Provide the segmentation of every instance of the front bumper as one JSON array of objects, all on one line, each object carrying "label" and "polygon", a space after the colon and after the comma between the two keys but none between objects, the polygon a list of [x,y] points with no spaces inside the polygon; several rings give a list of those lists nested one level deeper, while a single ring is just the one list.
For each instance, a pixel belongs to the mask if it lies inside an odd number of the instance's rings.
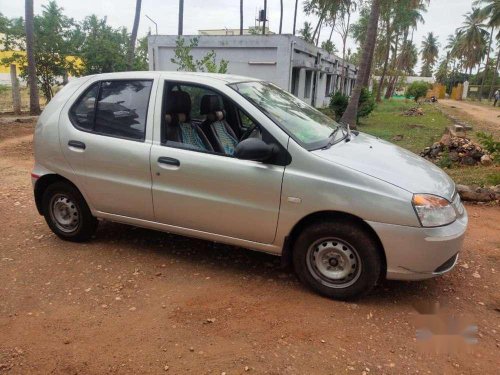
[{"label": "front bumper", "polygon": [[420,280],[435,277],[450,271],[456,264],[458,257],[458,253],[461,249],[468,221],[468,217],[465,209],[463,215],[454,222],[446,226],[431,228],[412,227],[373,222],[368,222],[378,235],[385,250],[387,265],[387,279],[406,280]]}]

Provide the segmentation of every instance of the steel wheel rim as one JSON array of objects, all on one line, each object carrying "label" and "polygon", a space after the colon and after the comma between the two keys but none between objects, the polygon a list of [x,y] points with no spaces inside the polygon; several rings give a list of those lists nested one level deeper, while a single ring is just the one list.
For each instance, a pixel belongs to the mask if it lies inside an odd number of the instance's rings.
[{"label": "steel wheel rim", "polygon": [[80,224],[80,213],[77,206],[70,197],[64,194],[56,194],[51,198],[50,205],[50,215],[53,222],[59,230],[65,233],[71,233],[77,230]]},{"label": "steel wheel rim", "polygon": [[346,241],[336,238],[324,238],[313,243],[308,249],[306,257],[307,266],[310,273],[316,280],[329,287],[336,288],[345,288],[354,284],[359,278],[362,268],[362,262],[356,249]]}]

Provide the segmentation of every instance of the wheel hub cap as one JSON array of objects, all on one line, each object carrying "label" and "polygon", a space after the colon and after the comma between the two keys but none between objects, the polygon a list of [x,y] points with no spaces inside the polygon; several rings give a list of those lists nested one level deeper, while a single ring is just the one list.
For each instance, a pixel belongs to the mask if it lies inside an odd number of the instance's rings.
[{"label": "wheel hub cap", "polygon": [[72,200],[68,197],[64,195],[57,195],[52,198],[51,207],[51,215],[54,220],[54,222],[59,229],[65,232],[71,232],[75,230],[78,226],[79,222],[79,213],[77,207]]},{"label": "wheel hub cap", "polygon": [[313,276],[324,284],[333,287],[346,287],[353,284],[359,276],[361,269],[361,263],[356,250],[346,242],[338,239],[324,239],[314,243],[308,250],[307,265]]}]

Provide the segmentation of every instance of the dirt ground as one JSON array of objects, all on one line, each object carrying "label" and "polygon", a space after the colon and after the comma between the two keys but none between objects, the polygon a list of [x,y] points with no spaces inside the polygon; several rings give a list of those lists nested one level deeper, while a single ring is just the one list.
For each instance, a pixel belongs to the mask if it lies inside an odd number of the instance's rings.
[{"label": "dirt ground", "polygon": [[482,105],[463,101],[459,101],[447,99],[439,100],[439,104],[447,111],[450,111],[451,114],[455,114],[462,118],[468,119],[472,122],[479,125],[479,129],[473,129],[476,130],[481,130],[490,132],[497,135],[500,135],[500,110],[491,106],[488,106],[483,103]]},{"label": "dirt ground", "polygon": [[[252,251],[107,222],[101,223],[96,238],[87,244],[64,243],[52,234],[34,206],[29,175],[32,164],[32,124],[0,124],[0,308],[0,374],[52,373],[57,374],[128,374],[132,373],[213,374],[267,373],[272,374],[498,374],[500,347],[500,207],[468,206],[470,225],[459,264],[452,272],[440,278],[419,282],[385,282],[364,299],[349,304],[320,297],[302,286],[290,271],[280,269],[278,258]],[[477,343],[459,351],[423,349],[416,338],[416,305],[440,303],[442,313],[470,319],[478,328]],[[440,340],[449,342],[452,336],[443,335]]]}]

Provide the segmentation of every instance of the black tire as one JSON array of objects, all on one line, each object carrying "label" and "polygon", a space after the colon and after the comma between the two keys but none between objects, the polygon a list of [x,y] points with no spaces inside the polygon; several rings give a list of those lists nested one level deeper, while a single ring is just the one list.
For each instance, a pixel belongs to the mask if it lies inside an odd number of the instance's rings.
[{"label": "black tire", "polygon": [[[84,198],[78,190],[72,185],[63,181],[50,184],[45,190],[42,197],[42,207],[44,216],[47,223],[51,230],[59,237],[64,240],[75,242],[81,242],[88,241],[94,234],[97,228],[98,223],[97,219],[93,216]],[[60,218],[60,210],[64,211],[64,217]],[[63,209],[57,209],[53,207],[59,205]],[[62,221],[67,222],[66,226]]]},{"label": "black tire", "polygon": [[[317,222],[306,227],[297,237],[293,246],[293,262],[295,271],[302,282],[320,294],[327,297],[340,300],[347,300],[357,298],[368,293],[376,284],[380,277],[383,267],[380,246],[373,236],[360,225],[354,221],[341,221]],[[354,270],[342,279],[337,278],[343,275],[350,269]],[[331,278],[325,276],[327,272],[329,276],[336,275]]]}]

